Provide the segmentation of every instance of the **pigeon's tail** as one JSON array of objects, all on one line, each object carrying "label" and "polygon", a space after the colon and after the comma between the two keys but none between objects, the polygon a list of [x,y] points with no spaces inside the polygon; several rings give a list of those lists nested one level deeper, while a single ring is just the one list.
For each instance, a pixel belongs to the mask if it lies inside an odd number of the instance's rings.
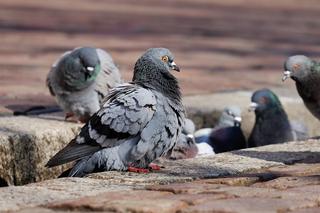
[{"label": "pigeon's tail", "polygon": [[92,158],[91,160],[90,157],[85,157],[85,158],[78,160],[73,167],[66,170],[60,174],[58,178],[69,177],[82,177],[90,173],[101,171],[96,168],[97,166],[97,164],[92,162]]},{"label": "pigeon's tail", "polygon": [[67,177],[69,176],[70,172],[72,169],[71,167],[70,169],[68,169],[61,173],[58,177],[58,178],[62,178]]},{"label": "pigeon's tail", "polygon": [[87,158],[82,159],[78,161],[70,171],[68,175],[70,177],[81,177],[85,176],[85,175],[90,173],[97,172],[96,165],[96,163],[91,161],[93,160],[92,159],[87,157]]},{"label": "pigeon's tail", "polygon": [[92,154],[101,149],[101,147],[100,146],[96,146],[84,144],[78,144],[74,138],[69,144],[50,159],[46,165],[46,167],[52,167],[60,165],[77,160],[81,159]]},{"label": "pigeon's tail", "polygon": [[125,171],[129,168],[124,164],[123,159],[119,153],[119,147],[114,147],[112,148],[106,148],[94,153],[94,154],[83,158],[77,161],[76,163],[71,170],[68,175],[70,177],[82,177],[88,174],[92,173],[112,170]]}]

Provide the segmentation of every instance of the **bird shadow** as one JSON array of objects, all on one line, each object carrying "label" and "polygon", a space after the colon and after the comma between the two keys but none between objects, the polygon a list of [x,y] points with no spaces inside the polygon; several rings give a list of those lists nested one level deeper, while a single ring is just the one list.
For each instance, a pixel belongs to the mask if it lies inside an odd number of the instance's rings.
[{"label": "bird shadow", "polygon": [[16,104],[14,105],[10,105],[4,106],[8,109],[12,111],[14,116],[25,116],[29,117],[42,119],[47,120],[63,121],[67,122],[76,123],[73,121],[67,121],[65,120],[65,116],[63,110],[57,105],[38,105],[24,104],[18,105],[20,104]]}]

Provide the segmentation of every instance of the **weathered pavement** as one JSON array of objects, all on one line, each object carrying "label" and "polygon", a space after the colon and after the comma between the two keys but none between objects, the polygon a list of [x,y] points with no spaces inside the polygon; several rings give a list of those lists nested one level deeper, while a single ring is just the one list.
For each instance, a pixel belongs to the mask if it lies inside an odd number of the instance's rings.
[{"label": "weathered pavement", "polygon": [[[76,5],[64,0],[49,1],[29,0],[1,0],[0,5],[0,30],[1,34],[0,59],[0,115],[12,115],[11,109],[37,104],[50,105],[55,103],[45,86],[45,77],[53,61],[63,52],[77,46],[90,45],[108,49],[119,65],[125,79],[131,79],[134,62],[144,50],[152,46],[163,46],[170,47],[183,71],[177,75],[185,95],[235,90],[253,90],[265,87],[277,88],[277,94],[297,95],[293,82],[282,83],[280,79],[283,61],[290,54],[306,54],[316,58],[320,55],[319,37],[319,1],[279,0],[262,1],[248,0],[180,0],[160,1],[142,0],[94,1],[78,0]],[[295,212],[319,212],[319,151],[317,142],[279,145],[219,155],[210,158],[170,163],[161,171],[145,175],[113,172],[96,174],[84,179],[73,178],[42,181],[56,176],[63,168],[49,170],[43,167],[47,159],[67,142],[76,132],[78,125],[33,118],[28,119],[21,117],[12,119],[1,118],[0,135],[0,160],[0,175],[10,184],[23,184],[36,181],[40,182],[26,185],[0,188],[0,210],[27,212],[101,211],[110,212]],[[190,111],[198,127],[213,124],[222,108],[230,104],[239,104],[244,108],[249,101],[247,93],[233,94],[225,94],[224,100],[217,94],[184,99],[191,106],[201,103],[201,107]],[[319,123],[296,100],[286,99],[285,106],[290,118],[306,121],[312,135],[316,135]],[[253,114],[244,113],[245,119],[243,126],[248,134],[252,125]],[[56,133],[45,130],[51,128],[57,129]],[[28,159],[23,164],[20,159]]]},{"label": "weathered pavement", "polygon": [[[38,117],[12,116],[0,116],[0,179],[2,179],[10,185],[21,185],[33,182],[37,182],[55,177],[67,168],[65,166],[48,170],[44,166],[49,159],[51,157],[71,140],[78,132],[82,125],[63,121],[63,116],[46,115]],[[198,128],[209,127],[213,127],[216,123],[224,107],[231,105],[238,105],[242,110],[242,128],[246,136],[250,134],[254,121],[255,116],[253,112],[248,112],[248,106],[250,102],[251,92],[245,91],[236,91],[236,92],[208,94],[206,95],[188,96],[183,98],[184,104],[187,108],[188,115],[195,123]],[[305,123],[309,130],[310,136],[318,136],[317,131],[320,127],[320,122],[309,113],[299,98],[281,96],[280,98],[289,116],[290,120],[296,120]]]},{"label": "weathered pavement", "polygon": [[54,104],[45,85],[45,78],[53,62],[64,52],[78,46],[94,46],[108,50],[112,55],[119,66],[125,80],[130,80],[136,59],[148,48],[158,46],[169,47],[175,55],[176,61],[183,71],[177,75],[184,95],[208,93],[244,89],[252,90],[268,87],[290,88],[295,95],[294,83],[290,82],[283,84],[281,80],[284,60],[291,54],[306,54],[312,57],[318,57],[320,53],[319,38],[319,30],[320,7],[317,0],[307,0],[302,3],[298,0],[271,0],[264,2],[253,0],[166,0],[162,1],[150,0],[140,0],[94,1],[78,0],[76,5],[64,0],[57,0],[53,3],[39,0],[0,0],[0,31],[1,35],[0,58],[0,105],[12,108],[16,105],[27,104]]},{"label": "weathered pavement", "polygon": [[86,178],[68,178],[56,179],[20,186],[13,186],[0,188],[0,211],[36,212],[91,211],[120,212],[319,212],[320,190],[320,141],[311,140],[304,142],[293,142],[285,144],[267,146],[254,149],[239,150],[234,152],[178,161],[163,161],[164,168],[160,171],[147,174],[141,174],[122,172],[108,172],[93,174]]}]

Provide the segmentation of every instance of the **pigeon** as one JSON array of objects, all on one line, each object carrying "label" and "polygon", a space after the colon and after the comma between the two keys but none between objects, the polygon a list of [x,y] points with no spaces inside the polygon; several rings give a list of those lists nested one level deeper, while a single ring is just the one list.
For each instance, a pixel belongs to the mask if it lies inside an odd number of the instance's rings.
[{"label": "pigeon", "polygon": [[64,148],[49,160],[46,166],[51,167],[67,163],[72,161],[76,161],[67,176],[82,177],[89,173],[112,170],[139,172],[149,172],[149,164],[156,159],[171,153],[181,133],[185,118],[185,110],[181,100],[181,94],[177,79],[170,71],[173,70],[180,71],[179,67],[175,64],[173,55],[167,48],[150,48],[136,61],[132,82],[122,84],[110,90],[102,106],[89,120],[84,126],[76,137]]},{"label": "pigeon", "polygon": [[[214,153],[220,153],[235,150],[242,149],[247,147],[245,138],[243,133],[241,129],[241,111],[239,107],[234,106],[230,106],[225,108],[222,113],[219,119],[217,126],[213,128],[207,128],[196,131],[195,135],[195,139],[197,144],[206,143],[210,145],[213,149]],[[201,153],[207,151],[203,151],[204,147],[201,145]],[[208,150],[208,153],[211,153],[211,150]]]},{"label": "pigeon", "polygon": [[307,126],[302,122],[297,121],[293,120],[294,121],[290,121],[289,120],[292,131],[293,137],[294,142],[295,141],[301,141],[305,140],[309,138],[309,131]]},{"label": "pigeon", "polygon": [[167,158],[171,160],[175,160],[191,158],[195,157],[198,153],[198,149],[194,138],[195,126],[192,120],[185,118],[185,123],[182,130],[182,133],[178,139],[177,143],[172,152],[171,155],[166,157]]},{"label": "pigeon", "polygon": [[212,155],[216,154],[215,153],[212,147],[213,146],[211,146],[207,143],[203,142],[201,143],[196,143],[196,145],[198,149],[198,151],[197,156]]},{"label": "pigeon", "polygon": [[249,137],[248,142],[249,147],[256,147],[271,144],[283,143],[285,142],[292,141],[293,139],[292,129],[286,113],[282,106],[280,101],[276,95],[272,91],[268,89],[262,89],[254,92],[251,99],[250,109],[255,111],[256,118],[255,119],[255,123],[252,131]]},{"label": "pigeon", "polygon": [[320,119],[320,63],[317,62],[303,55],[297,55],[289,57],[285,62],[284,65],[284,74],[282,80],[284,81],[288,78],[295,80],[297,90],[305,105],[310,112],[318,119]]},{"label": "pigeon", "polygon": [[53,64],[50,71],[47,76],[47,85],[51,94],[56,98],[58,104],[66,112],[66,120],[80,121],[85,123],[100,107],[100,105],[103,99],[108,93],[110,89],[120,84],[121,82],[121,76],[118,69],[110,55],[106,52],[104,50],[90,47],[80,47],[65,53]]}]

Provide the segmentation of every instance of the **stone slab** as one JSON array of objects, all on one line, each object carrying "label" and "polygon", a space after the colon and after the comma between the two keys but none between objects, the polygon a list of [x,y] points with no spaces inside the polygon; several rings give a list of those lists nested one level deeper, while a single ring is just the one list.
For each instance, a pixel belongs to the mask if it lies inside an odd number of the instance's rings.
[{"label": "stone slab", "polygon": [[0,159],[0,170],[1,174],[0,178],[4,179],[9,185],[19,185],[51,178],[56,176],[66,169],[66,166],[58,167],[51,169],[45,168],[44,166],[51,156],[52,156],[72,139],[79,130],[81,125],[73,123],[54,120],[20,116],[14,117],[11,116],[7,117],[0,117],[0,148],[1,152]]},{"label": "stone slab", "polygon": [[[234,209],[241,203],[252,197],[263,199],[268,198],[271,203],[281,199],[279,209],[285,209],[293,203],[288,200],[299,199],[294,202],[300,205],[294,204],[292,210],[297,208],[314,207],[316,202],[320,199],[319,194],[320,186],[316,174],[319,169],[315,161],[309,161],[310,157],[319,161],[320,145],[319,141],[314,140],[303,142],[293,142],[237,151],[192,159],[173,161],[164,160],[160,162],[163,167],[160,171],[143,174],[115,171],[92,174],[85,178],[63,178],[44,181],[21,186],[0,187],[0,210],[21,210],[25,208],[43,207],[60,211],[68,210],[81,211],[92,204],[76,200],[85,197],[97,196],[89,199],[96,200],[92,205],[92,209],[109,211],[111,205],[120,212],[130,210],[145,212],[157,212],[153,203],[141,209],[135,204],[140,202],[127,202],[126,200],[131,199],[140,194],[149,194],[145,191],[156,191],[163,201],[163,211],[170,211],[177,208],[188,210],[198,205],[197,209],[207,208],[212,200],[225,199],[235,203],[231,205]],[[98,195],[102,193],[109,193],[121,196],[113,200]],[[262,173],[271,172],[277,174],[268,179],[262,178]],[[267,205],[262,201],[258,200],[259,206]],[[279,182],[283,182],[283,187],[278,187]],[[115,206],[122,204],[124,209]],[[300,177],[296,180],[288,177]],[[163,193],[158,192],[168,192],[163,198]],[[195,202],[191,202],[193,195]],[[311,170],[312,165],[315,165],[313,170]],[[209,200],[206,195],[211,195]],[[241,198],[241,202],[235,198]],[[242,207],[243,211],[248,207]],[[188,197],[184,197],[187,193]]]},{"label": "stone slab", "polygon": [[[251,100],[252,91],[231,91],[229,92],[215,93],[211,94],[201,95],[187,96],[183,98],[184,104],[187,109],[188,115],[195,123],[197,128],[212,127],[217,123],[223,109],[227,106],[239,106],[242,111],[242,128],[246,136],[249,137],[255,121],[255,116],[254,112],[250,112],[248,111]],[[300,97],[296,94],[289,94],[278,88],[270,88],[278,95],[280,100],[284,107],[284,108],[288,115],[290,121],[295,121],[303,123],[307,126],[310,136],[319,136],[318,129],[320,129],[320,123],[305,107]]]}]

